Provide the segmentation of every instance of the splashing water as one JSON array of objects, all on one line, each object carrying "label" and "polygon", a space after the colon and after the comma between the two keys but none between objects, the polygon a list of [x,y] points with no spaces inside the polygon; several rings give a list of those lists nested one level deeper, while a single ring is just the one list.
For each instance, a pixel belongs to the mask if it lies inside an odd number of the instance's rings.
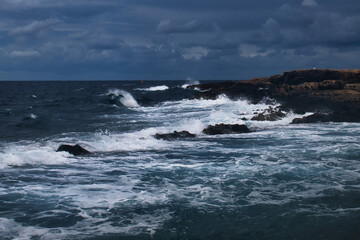
[{"label": "splashing water", "polygon": [[168,86],[164,85],[159,85],[161,86],[157,86],[146,88],[137,88],[134,90],[149,91],[161,91],[168,90],[169,88]]},{"label": "splashing water", "polygon": [[119,89],[112,89],[108,91],[107,95],[112,95],[118,97],[119,100],[121,104],[127,107],[132,108],[136,108],[141,106],[138,103],[130,93],[126,91]]},{"label": "splashing water", "polygon": [[[193,92],[179,87],[187,82],[167,82],[170,91],[159,91],[134,90],[140,85],[134,82],[115,82],[39,83],[34,87],[29,83],[4,85],[0,100],[0,107],[0,239],[193,239],[346,239],[355,239],[359,236],[360,198],[360,123],[328,123],[291,125],[292,118],[304,116],[288,112],[283,119],[276,121],[254,121],[252,117],[270,107],[275,108],[277,103],[269,104],[265,101],[258,104],[252,104],[245,99],[232,100],[223,95],[214,100],[179,99],[173,96]],[[208,124],[246,124],[254,133],[207,136],[201,132]],[[196,134],[196,138],[169,141],[154,139],[153,134],[183,130]],[[62,144],[79,144],[90,151],[91,155],[77,156],[55,150]],[[102,104],[111,97],[128,108]],[[24,121],[23,116],[32,112],[40,116],[36,121]],[[135,100],[145,97],[154,100],[155,104],[141,105]],[[162,86],[165,82],[147,82],[146,88]],[[37,100],[27,97],[33,95],[39,96]],[[12,92],[16,97],[9,103]]]}]

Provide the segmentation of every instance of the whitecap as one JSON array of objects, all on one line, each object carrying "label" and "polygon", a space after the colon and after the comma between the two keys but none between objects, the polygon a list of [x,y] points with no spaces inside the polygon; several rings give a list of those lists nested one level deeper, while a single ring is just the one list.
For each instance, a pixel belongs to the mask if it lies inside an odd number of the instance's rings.
[{"label": "whitecap", "polygon": [[29,165],[56,165],[65,163],[69,161],[68,157],[71,156],[65,152],[56,152],[54,147],[48,146],[40,146],[37,144],[30,144],[28,145],[12,145],[6,146],[2,152],[0,152],[0,169],[8,167],[20,166]]},{"label": "whitecap", "polygon": [[190,81],[186,81],[188,82],[184,84],[181,86],[181,88],[186,89],[187,89],[187,87],[192,85],[196,85],[200,84],[200,82],[196,80],[188,80]]},{"label": "whitecap", "polygon": [[157,86],[146,88],[137,88],[134,90],[147,91],[161,91],[168,90],[169,88],[168,86],[164,85],[159,85],[161,86]]},{"label": "whitecap", "polygon": [[137,108],[141,106],[138,103],[130,93],[126,91],[119,89],[110,89],[107,93],[106,95],[111,95],[116,97],[120,102],[123,105],[130,108]]},{"label": "whitecap", "polygon": [[29,226],[25,226],[11,219],[4,218],[0,218],[0,228],[1,236],[10,239],[15,239],[20,240],[31,239],[34,237],[42,236],[47,233],[47,230],[46,230],[42,228],[38,228]]}]

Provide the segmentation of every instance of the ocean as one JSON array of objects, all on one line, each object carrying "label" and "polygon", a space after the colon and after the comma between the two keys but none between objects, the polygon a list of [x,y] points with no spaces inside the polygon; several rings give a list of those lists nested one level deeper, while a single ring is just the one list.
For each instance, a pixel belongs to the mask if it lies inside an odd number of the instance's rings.
[{"label": "ocean", "polygon": [[[280,105],[270,98],[254,105],[246,99],[231,100],[226,96],[220,96],[215,100],[191,99],[196,90],[186,89],[187,85],[196,83],[183,81],[155,81],[65,82],[0,82],[0,239],[107,239],[283,239],[360,239],[360,123],[348,123],[289,124],[294,118],[305,116],[287,112],[283,119],[276,121],[252,121],[251,117],[265,109]],[[253,131],[249,133],[208,136],[201,131],[208,126],[221,123],[232,124],[245,124]],[[152,135],[183,130],[196,134],[196,138],[169,141],[155,139]],[[78,144],[90,151],[90,155],[74,156],[66,152],[55,152],[61,144]]]}]

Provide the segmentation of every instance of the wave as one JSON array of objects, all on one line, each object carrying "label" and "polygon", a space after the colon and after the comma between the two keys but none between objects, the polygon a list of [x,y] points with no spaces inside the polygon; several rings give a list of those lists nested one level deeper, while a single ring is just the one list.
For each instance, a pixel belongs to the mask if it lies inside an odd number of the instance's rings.
[{"label": "wave", "polygon": [[[301,114],[295,114],[291,112],[283,112],[287,115],[285,117],[276,121],[256,121],[251,119],[258,114],[268,111],[270,108],[275,109],[281,105],[273,101],[265,100],[254,105],[245,99],[232,100],[224,95],[220,95],[216,100],[197,99],[174,101],[169,101],[153,107],[146,107],[140,108],[137,110],[147,113],[154,120],[163,122],[169,129],[173,126],[177,126],[177,130],[187,130],[192,128],[188,126],[184,129],[179,128],[187,121],[190,122],[194,121],[201,122],[201,126],[213,125],[222,123],[229,124],[245,124],[249,127],[257,129],[266,129],[289,124],[294,118],[303,117],[312,113]],[[198,129],[191,133],[202,133]],[[200,124],[195,124],[196,126],[200,126]]]},{"label": "wave", "polygon": [[25,116],[23,120],[34,120],[38,118],[38,116],[32,113],[28,114]]},{"label": "wave", "polygon": [[29,165],[54,165],[63,164],[69,161],[69,158],[71,155],[65,152],[55,152],[56,146],[40,146],[37,144],[27,144],[25,145],[10,145],[4,148],[2,153],[0,151],[0,169],[8,167],[17,167]]},{"label": "wave", "polygon": [[[171,212],[167,209],[158,209],[151,213],[153,214],[141,213],[132,213],[122,217],[131,223],[124,226],[114,226],[112,222],[106,221],[100,216],[109,214],[100,210],[97,211],[103,213],[98,216],[94,216],[91,214],[91,210],[87,211],[83,210],[76,216],[85,219],[72,226],[66,227],[60,227],[48,228],[37,225],[38,226],[31,226],[15,221],[14,219],[0,218],[0,230],[2,230],[1,234],[4,239],[41,239],[45,240],[50,239],[86,239],[95,237],[105,233],[107,234],[126,235],[134,236],[143,233],[149,234],[151,236],[159,229],[163,226],[165,222],[171,220],[173,212]],[[97,193],[95,199],[103,206],[104,202],[113,208],[108,200],[110,198],[118,198],[119,195],[114,196],[113,193],[124,194],[118,189],[113,190],[114,186],[111,186],[111,190],[107,189],[106,194],[110,196],[102,196],[99,198]],[[76,193],[78,197],[86,196],[83,202],[90,202],[90,198],[82,191]],[[54,214],[55,220],[58,216],[55,214],[62,211],[53,211],[49,214]],[[53,219],[48,215],[43,215],[42,218]],[[150,193],[148,198],[154,198]],[[110,186],[102,186],[106,188]],[[68,211],[64,211],[63,212],[68,213]],[[108,197],[105,201],[104,198]]]},{"label": "wave", "polygon": [[196,80],[189,80],[189,81],[181,86],[184,90],[185,89],[189,86],[193,85],[197,85],[201,83],[200,82]]},{"label": "wave", "polygon": [[134,90],[149,91],[161,91],[168,90],[169,88],[168,86],[164,85],[159,85],[161,86],[157,86],[146,88],[137,88]]},{"label": "wave", "polygon": [[138,103],[130,93],[120,89],[110,89],[107,93],[106,95],[111,96],[112,96],[112,98],[117,100],[123,105],[126,107],[133,108],[137,108],[141,106]]},{"label": "wave", "polygon": [[[190,140],[176,141],[171,142],[162,140],[158,140],[153,137],[156,133],[169,133],[175,131],[188,131],[199,136],[197,139],[197,146],[201,147],[204,145],[208,146],[210,143],[202,140],[206,137],[201,131],[208,126],[222,123],[229,124],[245,124],[253,130],[274,129],[280,126],[284,126],[289,125],[293,118],[303,116],[291,113],[287,113],[286,117],[277,121],[255,121],[250,119],[257,114],[264,111],[270,107],[274,108],[280,105],[276,103],[271,104],[264,102],[257,104],[252,104],[246,100],[242,99],[234,101],[223,95],[214,100],[197,99],[165,102],[158,105],[149,107],[139,106],[134,98],[128,92],[117,89],[112,89],[106,94],[118,98],[124,106],[137,107],[134,113],[138,112],[141,119],[145,118],[152,125],[148,125],[141,129],[136,129],[136,124],[128,124],[135,126],[123,132],[111,132],[93,133],[86,136],[78,135],[64,139],[57,139],[55,141],[48,142],[46,146],[39,146],[35,143],[9,146],[0,153],[0,169],[9,166],[18,166],[38,164],[60,164],[64,163],[69,159],[74,159],[71,155],[61,152],[54,152],[61,142],[67,142],[78,143],[92,152],[104,153],[107,152],[129,152],[158,150],[162,150],[192,147],[194,143]],[[136,118],[132,120],[136,122]]]},{"label": "wave", "polygon": [[25,226],[20,223],[19,223],[12,219],[2,218],[0,218],[0,227],[2,234],[1,234],[4,239],[32,239],[33,237],[37,237],[37,236],[46,234],[49,231],[43,228],[38,228],[30,226]]}]

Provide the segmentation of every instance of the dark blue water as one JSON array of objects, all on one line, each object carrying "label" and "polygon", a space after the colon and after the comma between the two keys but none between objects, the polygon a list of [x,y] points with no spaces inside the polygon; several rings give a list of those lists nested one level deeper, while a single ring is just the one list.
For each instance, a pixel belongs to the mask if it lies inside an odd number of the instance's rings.
[{"label": "dark blue water", "polygon": [[[176,81],[145,82],[0,82],[0,239],[360,239],[360,123],[330,123],[303,125],[289,125],[292,119],[299,116],[289,112],[284,119],[274,122],[260,122],[248,120],[257,112],[270,106],[264,103],[253,105],[242,99],[233,101],[222,95],[216,100],[189,100],[194,94],[193,90],[184,89],[186,82]],[[217,123],[243,123],[256,132],[218,136],[205,136],[201,130],[208,125]],[[184,130],[197,134],[197,138],[174,141],[157,140],[152,136],[157,133],[166,133]],[[76,157],[64,152],[55,152],[59,145],[78,143],[90,151],[92,155]]]}]

